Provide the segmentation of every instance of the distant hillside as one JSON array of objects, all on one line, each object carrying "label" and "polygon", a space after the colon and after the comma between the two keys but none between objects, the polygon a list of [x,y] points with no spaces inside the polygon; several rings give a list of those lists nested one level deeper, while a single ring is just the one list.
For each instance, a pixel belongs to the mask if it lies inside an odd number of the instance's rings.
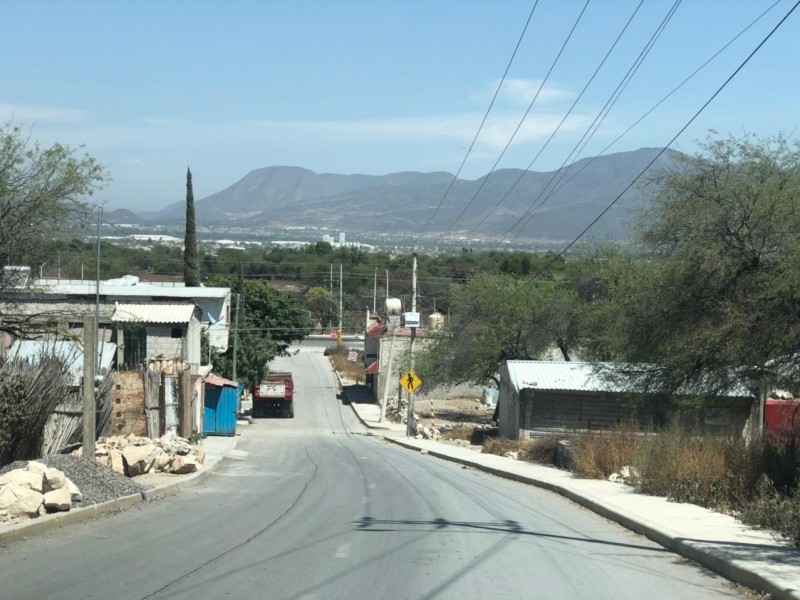
[{"label": "distant hillside", "polygon": [[[438,207],[453,177],[447,172],[426,173],[406,172],[379,176],[361,175],[319,174],[303,168],[274,166],[252,171],[228,188],[196,202],[198,223],[277,227],[296,226],[316,226],[349,231],[419,233],[435,213],[427,232],[444,232],[456,236],[501,236],[510,232],[523,238],[562,240],[572,238],[618,196],[661,150],[656,148],[644,148],[639,150],[583,159],[559,172],[524,172],[518,169],[503,169],[476,180],[457,180],[437,212]],[[597,237],[625,238],[628,234],[627,225],[635,208],[641,206],[643,199],[641,185],[630,189],[591,232]],[[180,201],[148,216],[150,222],[183,220],[186,205]],[[669,150],[654,165],[655,170],[675,165],[675,153]]]},{"label": "distant hillside", "polygon": [[128,209],[116,209],[104,215],[104,219],[108,222],[116,224],[143,224],[145,220]]}]

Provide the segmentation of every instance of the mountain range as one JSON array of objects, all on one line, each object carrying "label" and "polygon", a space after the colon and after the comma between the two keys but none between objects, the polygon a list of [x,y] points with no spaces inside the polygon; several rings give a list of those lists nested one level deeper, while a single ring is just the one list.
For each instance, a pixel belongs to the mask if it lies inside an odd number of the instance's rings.
[{"label": "mountain range", "polygon": [[[563,240],[572,238],[614,200],[655,159],[650,172],[674,166],[678,155],[672,151],[661,153],[660,148],[643,148],[638,150],[582,159],[558,171],[543,172],[502,169],[475,180],[456,179],[448,172],[402,172],[379,176],[318,173],[300,167],[272,166],[252,171],[229,187],[195,202],[198,225],[238,226],[250,228],[325,227],[336,231],[406,233],[415,235],[423,231],[433,235],[484,237],[512,236],[522,239]],[[628,236],[628,223],[636,210],[646,201],[642,185],[635,185],[627,190],[592,231],[594,237],[621,239]],[[181,200],[155,212],[113,211],[108,217],[115,222],[175,223],[185,220],[185,201]]]}]

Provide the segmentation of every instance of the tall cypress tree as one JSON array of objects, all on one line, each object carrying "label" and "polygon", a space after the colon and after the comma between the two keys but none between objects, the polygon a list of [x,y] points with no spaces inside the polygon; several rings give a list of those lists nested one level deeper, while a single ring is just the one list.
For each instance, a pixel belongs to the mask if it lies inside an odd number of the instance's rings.
[{"label": "tall cypress tree", "polygon": [[200,282],[199,264],[196,231],[194,199],[193,198],[192,177],[190,169],[187,167],[186,198],[186,222],[184,248],[184,276],[185,286],[190,287],[200,287]]}]

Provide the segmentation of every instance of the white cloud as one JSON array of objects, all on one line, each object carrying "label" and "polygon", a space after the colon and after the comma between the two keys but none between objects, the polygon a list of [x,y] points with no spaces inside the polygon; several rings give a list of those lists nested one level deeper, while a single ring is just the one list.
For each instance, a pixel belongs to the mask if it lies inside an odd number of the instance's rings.
[{"label": "white cloud", "polygon": [[10,122],[8,121],[29,123],[34,122],[50,122],[71,123],[81,121],[87,118],[89,113],[85,110],[43,105],[21,105],[0,103],[0,122]]},{"label": "white cloud", "polygon": [[547,103],[552,103],[573,96],[571,92],[559,88],[549,84],[542,86],[542,80],[529,79],[509,78],[504,81],[500,91],[500,96],[513,103],[528,106],[539,91],[536,102]]}]

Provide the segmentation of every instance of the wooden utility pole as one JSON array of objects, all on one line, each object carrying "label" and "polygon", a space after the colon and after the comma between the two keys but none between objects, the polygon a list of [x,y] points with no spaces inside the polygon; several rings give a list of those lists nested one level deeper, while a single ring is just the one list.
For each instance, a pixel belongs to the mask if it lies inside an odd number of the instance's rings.
[{"label": "wooden utility pole", "polygon": [[186,439],[190,439],[193,433],[193,423],[191,405],[192,407],[192,389],[190,373],[189,369],[184,369],[178,373],[179,397],[179,435]]},{"label": "wooden utility pole", "polygon": [[237,351],[239,331],[239,321],[240,299],[240,294],[236,294],[236,301],[234,321],[235,327],[233,341],[232,374],[233,381],[237,381]]},{"label": "wooden utility pole", "polygon": [[339,321],[338,326],[337,345],[340,346],[342,345],[342,338],[343,334],[342,330],[343,324],[343,274],[342,265],[340,262],[340,269],[339,292]]},{"label": "wooden utility pole", "polygon": [[[414,437],[415,433],[414,422],[414,402],[413,393],[408,392],[407,429],[407,437]],[[417,313],[417,256],[415,251],[413,255],[412,272],[412,312]],[[416,335],[416,327],[411,326],[411,330],[409,350],[410,358],[410,370],[414,371],[414,343]]]},{"label": "wooden utility pole", "polygon": [[97,350],[97,336],[96,321],[94,315],[88,315],[84,318],[83,337],[84,352],[83,371],[83,457],[94,460],[95,450],[96,406],[94,389],[95,381],[95,370]]}]

